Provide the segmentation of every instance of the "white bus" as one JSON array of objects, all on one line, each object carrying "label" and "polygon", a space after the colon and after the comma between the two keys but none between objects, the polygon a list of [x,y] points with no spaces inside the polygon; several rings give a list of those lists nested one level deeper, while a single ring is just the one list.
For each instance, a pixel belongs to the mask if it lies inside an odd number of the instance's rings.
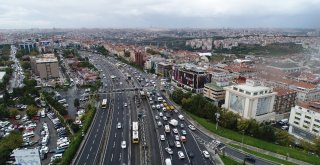
[{"label": "white bus", "polygon": [[133,122],[132,125],[132,142],[135,143],[139,143],[139,139],[138,126],[138,122]]},{"label": "white bus", "polygon": [[107,107],[107,99],[103,99],[102,101],[101,108],[104,109]]}]

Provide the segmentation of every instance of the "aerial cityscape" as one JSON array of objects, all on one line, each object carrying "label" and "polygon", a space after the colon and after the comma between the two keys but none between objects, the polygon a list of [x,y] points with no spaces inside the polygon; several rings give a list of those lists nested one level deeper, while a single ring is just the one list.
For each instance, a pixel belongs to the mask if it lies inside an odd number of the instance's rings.
[{"label": "aerial cityscape", "polygon": [[73,0],[67,1],[14,0],[3,2],[0,8],[0,165],[239,165],[243,164],[270,165],[320,165],[320,19],[320,0],[273,0],[262,2],[247,0],[236,1],[232,0],[164,1],[139,0],[123,1],[105,0],[79,1]]}]

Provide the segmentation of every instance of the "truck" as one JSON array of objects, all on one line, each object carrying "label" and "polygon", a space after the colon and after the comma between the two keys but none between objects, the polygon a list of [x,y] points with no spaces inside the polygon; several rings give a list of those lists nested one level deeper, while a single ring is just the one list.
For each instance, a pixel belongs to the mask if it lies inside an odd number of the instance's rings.
[{"label": "truck", "polygon": [[169,124],[173,126],[177,126],[178,125],[178,121],[174,119],[171,119],[169,122]]}]

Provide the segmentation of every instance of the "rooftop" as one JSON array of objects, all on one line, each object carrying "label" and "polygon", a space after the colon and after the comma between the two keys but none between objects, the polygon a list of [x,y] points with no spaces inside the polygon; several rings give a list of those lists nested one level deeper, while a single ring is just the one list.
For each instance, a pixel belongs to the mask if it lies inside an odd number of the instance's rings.
[{"label": "rooftop", "polygon": [[245,84],[241,84],[234,86],[240,89],[242,89],[249,92],[254,92],[261,91],[270,90],[270,89],[269,87],[261,86],[252,86]]},{"label": "rooftop", "polygon": [[293,62],[288,63],[284,62],[273,62],[275,63],[271,63],[270,66],[278,68],[295,68],[300,67],[295,63],[291,63]]},{"label": "rooftop", "polygon": [[203,86],[207,87],[211,89],[218,90],[223,90],[223,87],[217,86],[218,85],[214,82],[212,83],[208,83]]},{"label": "rooftop", "polygon": [[320,113],[320,102],[299,102],[298,105],[302,107],[316,112]]},{"label": "rooftop", "polygon": [[290,94],[297,93],[294,91],[289,89],[283,88],[274,88],[273,91],[276,92],[277,92],[277,96],[282,96]]},{"label": "rooftop", "polygon": [[318,86],[310,83],[304,82],[296,82],[291,85],[293,85],[297,87],[299,87],[307,89],[313,89],[317,87]]}]

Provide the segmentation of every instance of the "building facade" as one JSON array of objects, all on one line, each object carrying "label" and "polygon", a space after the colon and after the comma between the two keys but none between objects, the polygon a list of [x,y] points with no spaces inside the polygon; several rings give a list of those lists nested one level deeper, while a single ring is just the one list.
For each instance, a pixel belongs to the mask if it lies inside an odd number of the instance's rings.
[{"label": "building facade", "polygon": [[181,64],[179,65],[174,65],[173,67],[172,74],[172,78],[171,78],[174,84],[178,87],[180,87],[193,92],[198,93],[202,93],[204,88],[204,84],[212,82],[211,81],[211,75],[205,72],[204,69],[202,69],[192,64]]},{"label": "building facade", "polygon": [[224,87],[218,86],[216,82],[211,82],[213,83],[208,83],[204,85],[203,95],[207,98],[214,102],[214,104],[220,107],[222,107],[220,106],[224,103],[225,95],[225,90],[222,88]]},{"label": "building facade", "polygon": [[294,107],[292,107],[289,120],[289,133],[295,136],[296,138],[301,139],[307,140],[311,142],[312,142],[315,138],[320,136],[320,102],[300,102],[299,104]]},{"label": "building facade", "polygon": [[296,100],[297,92],[294,91],[289,89],[283,88],[274,88],[273,91],[276,92],[277,92],[275,99],[274,108],[274,112],[278,114],[283,114],[288,113],[292,110],[290,109],[295,106]]},{"label": "building facade", "polygon": [[155,71],[156,74],[164,78],[170,78],[171,76],[172,69],[172,65],[171,63],[161,62],[159,63],[157,63]]},{"label": "building facade", "polygon": [[320,100],[320,87],[316,85],[304,82],[300,82],[296,83],[289,85],[289,88],[297,92],[297,101],[303,101],[301,102],[310,101],[315,101]]},{"label": "building facade", "polygon": [[253,118],[260,122],[262,121],[275,120],[275,114],[273,111],[273,106],[275,98],[276,93],[272,89],[268,87],[260,86],[253,81],[247,80],[246,84],[237,85],[225,87],[224,88],[226,91],[225,99],[225,103],[223,107],[235,113],[237,113],[242,117],[248,119]]},{"label": "building facade", "polygon": [[55,78],[59,78],[59,67],[57,58],[53,55],[55,54],[45,54],[41,57],[35,57],[31,58],[31,68],[34,73],[42,79],[48,79]]},{"label": "building facade", "polygon": [[20,49],[24,50],[25,52],[29,53],[33,50],[36,50],[36,42],[30,41],[26,41],[24,42],[19,44]]}]

